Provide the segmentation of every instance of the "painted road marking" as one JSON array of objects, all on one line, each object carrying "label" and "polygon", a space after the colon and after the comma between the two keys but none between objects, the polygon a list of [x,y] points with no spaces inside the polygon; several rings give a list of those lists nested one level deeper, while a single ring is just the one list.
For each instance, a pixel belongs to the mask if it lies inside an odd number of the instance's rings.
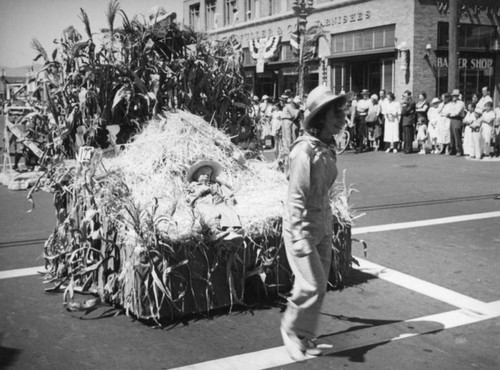
[{"label": "painted road marking", "polygon": [[[409,228],[428,226],[458,222],[470,221],[475,220],[500,217],[500,211],[492,212],[475,214],[449,217],[417,221],[374,226],[355,228],[352,229],[352,235],[364,234],[369,233],[404,229]],[[33,275],[37,275],[39,269],[45,270],[43,266],[37,267],[25,269],[11,270],[0,272],[0,279]]]},{"label": "painted road marking", "polygon": [[398,230],[412,228],[452,223],[476,220],[491,218],[500,217],[500,211],[494,211],[496,212],[491,212],[458,216],[455,216],[410,222],[394,223],[390,224],[373,226],[354,228],[352,230],[352,235],[364,234],[368,233],[377,232]]},{"label": "painted road marking", "polygon": [[[322,341],[333,346],[332,349],[325,349],[325,354],[333,354],[366,346],[398,340],[469,324],[493,318],[500,317],[500,301],[485,303],[436,285],[362,259],[356,258],[360,263],[360,269],[377,277],[460,308],[461,309],[385,325],[340,334],[323,336]],[[184,370],[193,369],[263,369],[290,364],[294,362],[288,355],[286,349],[282,346],[260,351],[223,358],[178,368]],[[500,217],[500,211],[479,214],[449,217],[444,218],[352,229],[352,235],[360,234],[450,223],[497,217]],[[34,275],[45,270],[43,266],[12,270],[0,272],[0,279]],[[316,357],[308,356],[308,360]]]},{"label": "painted road marking", "polygon": [[361,266],[352,266],[359,270],[405,288],[446,303],[456,307],[476,311],[483,312],[486,303],[437,285],[403,273],[385,267],[365,260],[357,257],[355,257]]},{"label": "painted road marking", "polygon": [[40,266],[36,267],[26,268],[16,269],[10,270],[0,271],[0,280],[10,278],[21,277],[25,276],[36,275],[40,273],[45,273],[46,271],[44,266]]},{"label": "painted road marking", "polygon": [[[332,345],[332,349],[324,349],[325,355],[330,355],[367,346],[381,344],[391,341],[395,341],[429,333],[433,333],[494,318],[500,317],[500,301],[484,304],[484,311],[480,312],[461,309],[422,317],[399,322],[336,334],[322,336],[321,342]],[[282,346],[269,349],[209,361],[176,368],[170,370],[228,370],[233,369],[256,370],[287,365],[296,362],[287,355],[286,349]],[[308,361],[317,357],[307,356]]]}]

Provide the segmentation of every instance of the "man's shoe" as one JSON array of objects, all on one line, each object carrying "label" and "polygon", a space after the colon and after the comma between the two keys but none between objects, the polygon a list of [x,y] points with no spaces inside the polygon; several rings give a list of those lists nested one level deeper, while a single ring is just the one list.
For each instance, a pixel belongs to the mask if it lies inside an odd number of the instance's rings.
[{"label": "man's shoe", "polygon": [[280,330],[285,348],[292,359],[300,362],[306,360],[305,353],[306,349],[303,344],[301,340],[293,333],[286,330],[282,325],[280,328]]},{"label": "man's shoe", "polygon": [[322,349],[318,348],[318,347],[315,342],[307,338],[305,338],[301,340],[305,348],[305,352],[307,355],[314,356],[319,356],[323,355],[323,353]]}]

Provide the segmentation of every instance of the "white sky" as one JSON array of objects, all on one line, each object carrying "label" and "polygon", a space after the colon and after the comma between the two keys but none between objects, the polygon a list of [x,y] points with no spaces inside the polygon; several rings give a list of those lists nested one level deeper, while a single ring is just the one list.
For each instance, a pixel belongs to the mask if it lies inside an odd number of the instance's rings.
[{"label": "white sky", "polygon": [[[110,0],[0,0],[0,66],[17,67],[31,65],[36,53],[31,47],[31,40],[36,36],[50,56],[55,47],[51,40],[60,37],[62,30],[71,24],[86,38],[83,24],[79,18],[80,8],[84,9],[88,15],[92,32],[98,32],[100,28],[107,28],[107,23],[105,14]],[[121,7],[130,19],[137,14],[147,15],[149,10],[155,6],[163,6],[168,13],[177,12],[177,21],[182,22],[182,8],[183,0],[119,0]],[[121,26],[122,19],[119,14],[114,21],[115,28]]]}]

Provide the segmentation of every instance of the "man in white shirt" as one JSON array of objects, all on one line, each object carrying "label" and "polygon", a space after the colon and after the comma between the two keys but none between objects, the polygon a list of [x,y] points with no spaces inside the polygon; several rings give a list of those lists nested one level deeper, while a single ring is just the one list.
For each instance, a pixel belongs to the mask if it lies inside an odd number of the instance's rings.
[{"label": "man in white shirt", "polygon": [[491,143],[495,133],[494,129],[495,119],[495,113],[493,109],[493,105],[492,102],[486,102],[483,113],[481,117],[481,133],[483,140],[484,144],[484,148],[483,153],[485,158],[489,158],[494,153],[491,153]]},{"label": "man in white shirt", "polygon": [[366,124],[366,118],[368,111],[372,104],[369,95],[370,97],[368,89],[363,89],[361,93],[363,98],[358,101],[356,107],[355,117],[356,133],[356,151],[359,152],[363,150],[364,146],[367,141],[368,134]]},{"label": "man in white shirt", "polygon": [[457,156],[463,156],[462,135],[462,121],[464,116],[465,108],[465,104],[459,99],[460,93],[458,89],[454,89],[452,93],[452,101],[447,116],[450,120],[450,149],[449,154],[454,154]]},{"label": "man in white shirt", "polygon": [[490,95],[489,88],[485,86],[485,87],[482,88],[482,98],[477,102],[476,107],[484,111],[485,107],[485,104],[488,102],[492,103],[492,99]]}]

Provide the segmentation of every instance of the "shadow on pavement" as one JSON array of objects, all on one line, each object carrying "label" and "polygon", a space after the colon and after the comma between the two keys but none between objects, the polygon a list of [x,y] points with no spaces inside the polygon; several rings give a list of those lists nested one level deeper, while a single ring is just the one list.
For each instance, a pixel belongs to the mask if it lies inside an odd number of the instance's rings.
[{"label": "shadow on pavement", "polygon": [[14,348],[10,348],[2,346],[1,343],[3,342],[2,338],[4,334],[0,334],[0,367],[1,369],[6,368],[11,365],[13,365],[22,352],[22,350]]},{"label": "shadow on pavement", "polygon": [[349,361],[363,363],[366,361],[365,356],[369,351],[375,348],[389,343],[395,340],[418,335],[433,334],[444,330],[444,326],[440,323],[432,321],[420,321],[380,320],[355,317],[349,317],[341,315],[327,315],[333,319],[351,322],[359,324],[352,327],[344,331],[321,336],[321,341],[326,341],[334,347],[324,355],[336,357],[346,357]]}]

